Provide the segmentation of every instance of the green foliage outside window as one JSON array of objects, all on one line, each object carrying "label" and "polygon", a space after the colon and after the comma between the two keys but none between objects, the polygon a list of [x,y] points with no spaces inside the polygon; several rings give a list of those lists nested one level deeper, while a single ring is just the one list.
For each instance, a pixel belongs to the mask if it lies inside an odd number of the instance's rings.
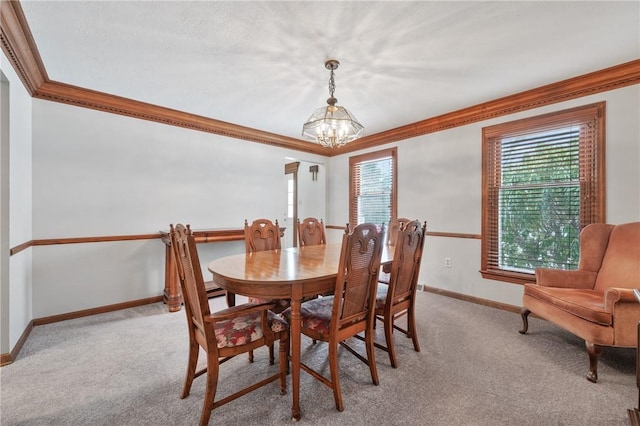
[{"label": "green foliage outside window", "polygon": [[515,271],[528,272],[540,267],[567,269],[577,269],[579,257],[580,206],[579,163],[579,128],[563,129],[516,138],[506,138],[502,140],[502,153],[501,170],[502,182],[499,192],[499,220],[500,234],[498,261],[501,268]]}]

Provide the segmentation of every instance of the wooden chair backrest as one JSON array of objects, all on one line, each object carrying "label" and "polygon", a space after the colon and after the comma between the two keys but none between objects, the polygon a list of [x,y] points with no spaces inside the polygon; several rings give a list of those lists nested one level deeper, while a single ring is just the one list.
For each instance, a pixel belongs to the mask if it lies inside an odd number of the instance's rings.
[{"label": "wooden chair backrest", "polygon": [[210,310],[196,245],[189,225],[176,224],[176,226],[170,225],[171,243],[176,263],[179,280],[181,287],[190,334],[203,346],[209,350],[217,349],[215,334],[210,324],[205,323],[204,318],[210,315]]},{"label": "wooden chair backrest", "polygon": [[280,231],[277,219],[274,223],[267,219],[255,219],[250,226],[245,218],[244,236],[245,238],[246,253],[251,253],[259,251],[275,250],[281,248],[280,237]]},{"label": "wooden chair backrest", "polygon": [[309,217],[298,223],[298,228],[299,246],[302,247],[312,245],[326,244],[324,225],[322,218],[319,222],[316,218]]},{"label": "wooden chair backrest", "polygon": [[369,223],[365,223],[356,226],[350,234],[348,223],[343,238],[338,272],[336,280],[335,295],[331,322],[332,332],[336,333],[341,329],[373,319],[371,312],[375,307],[375,302],[382,249],[384,230],[379,231],[377,225]]},{"label": "wooden chair backrest", "polygon": [[399,231],[408,223],[412,220],[405,218],[396,218],[389,222],[388,234],[387,243],[389,245],[395,245]]},{"label": "wooden chair backrest", "polygon": [[387,294],[387,304],[390,305],[414,296],[417,288],[419,274],[426,232],[426,221],[422,226],[418,220],[414,220],[405,223],[402,230],[398,232],[395,248],[393,260],[391,268],[389,286]]}]

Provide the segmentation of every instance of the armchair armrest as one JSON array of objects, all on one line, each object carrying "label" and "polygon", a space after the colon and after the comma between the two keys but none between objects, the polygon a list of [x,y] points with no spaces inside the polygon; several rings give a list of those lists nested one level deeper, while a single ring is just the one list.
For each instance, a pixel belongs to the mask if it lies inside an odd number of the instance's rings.
[{"label": "armchair armrest", "polygon": [[623,303],[630,303],[637,304],[638,302],[634,294],[633,289],[625,288],[606,288],[604,296],[604,304],[607,311],[613,313],[616,305]]},{"label": "armchair armrest", "polygon": [[536,268],[535,273],[536,279],[536,283],[541,286],[550,287],[574,288],[585,289],[593,289],[597,275],[597,273],[595,272],[583,270],[565,270],[546,268]]},{"label": "armchair armrest", "polygon": [[232,307],[219,311],[213,313],[204,319],[206,323],[207,322],[215,322],[227,320],[235,318],[241,315],[245,315],[256,312],[265,312],[271,309],[275,308],[275,304],[271,303],[253,304],[248,303]]}]

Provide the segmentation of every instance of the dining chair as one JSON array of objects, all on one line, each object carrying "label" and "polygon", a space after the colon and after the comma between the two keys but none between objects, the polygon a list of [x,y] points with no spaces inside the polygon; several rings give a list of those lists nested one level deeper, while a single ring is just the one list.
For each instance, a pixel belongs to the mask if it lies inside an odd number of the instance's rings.
[{"label": "dining chair", "polygon": [[[281,249],[280,230],[277,219],[274,223],[267,219],[256,219],[250,225],[245,218],[244,230],[244,234],[246,253],[251,254],[256,252]],[[290,300],[286,299],[274,299],[272,300],[254,297],[248,297],[249,303],[272,303],[276,305],[272,310],[276,313],[280,313],[290,306]]]},{"label": "dining chair", "polygon": [[[299,247],[326,244],[324,224],[321,218],[319,222],[316,218],[308,217],[301,222],[298,219],[298,231]],[[302,301],[310,300],[318,296],[307,296]],[[330,292],[325,295],[334,294]]]},{"label": "dining chair", "polygon": [[[277,219],[274,223],[267,219],[255,219],[250,226],[246,218],[244,224],[244,237],[246,253],[250,254],[255,252],[281,249],[281,244],[280,230]],[[289,300],[275,300],[275,312],[280,313],[289,306]],[[227,301],[229,306],[235,305],[235,295],[228,292]],[[248,302],[255,303],[264,303],[271,300],[250,297]],[[249,359],[252,360],[252,354]]]},{"label": "dining chair", "polygon": [[[250,225],[245,218],[244,227],[244,236],[246,252],[249,255],[256,252],[281,249],[281,236],[277,218],[275,223],[267,219],[260,219],[255,219]],[[275,313],[281,313],[290,306],[290,299],[267,299],[255,297],[248,297],[248,302],[258,304],[269,303],[274,306],[270,309]],[[272,365],[274,362],[274,350],[272,344],[269,349],[269,360]],[[254,360],[253,351],[249,351],[248,357],[251,364]]]},{"label": "dining chair", "polygon": [[[394,246],[399,232],[405,224],[409,223],[411,220],[407,218],[396,218],[389,222],[387,239],[386,242],[387,246]],[[379,282],[389,284],[391,264],[385,264],[382,268],[379,278]]]},{"label": "dining chair", "polygon": [[255,219],[250,226],[248,222],[245,218],[244,229],[244,236],[246,249],[246,253],[251,253],[259,251],[274,250],[281,248],[280,230],[277,219],[274,223],[267,219]]},{"label": "dining chair", "polygon": [[326,244],[324,225],[322,218],[319,222],[316,218],[311,217],[307,217],[301,223],[298,219],[298,232],[299,246],[302,247],[312,245]]},{"label": "dining chair", "polygon": [[[375,310],[376,318],[384,323],[384,330],[386,346],[376,343],[375,346],[388,352],[392,367],[397,369],[397,360],[394,343],[393,333],[394,329],[402,333],[412,340],[415,352],[420,352],[420,348],[417,334],[415,316],[415,302],[425,237],[426,233],[426,222],[421,226],[417,219],[406,223],[398,233],[395,243],[395,250],[390,272],[390,280],[388,285],[379,282],[377,293]],[[407,315],[407,328],[403,329],[395,324],[395,319]]]},{"label": "dining chair", "polygon": [[[279,379],[281,395],[286,393],[286,376],[288,368],[289,330],[288,323],[271,311],[273,304],[244,304],[211,313],[205,287],[195,242],[189,225],[178,224],[170,227],[171,240],[177,265],[178,275],[184,298],[189,338],[189,355],[186,375],[181,396],[184,400],[189,394],[194,378],[206,373],[206,385],[200,422],[201,426],[208,424],[212,410],[265,385]],[[263,346],[272,346],[275,340],[279,341],[279,369],[277,373],[221,399],[215,400],[220,365],[238,354],[248,352]],[[196,369],[201,348],[206,355],[206,367],[198,371]]]},{"label": "dining chair", "polygon": [[[375,361],[373,327],[377,280],[382,249],[384,230],[378,231],[376,224],[365,223],[357,226],[349,233],[349,224],[343,237],[334,295],[310,300],[301,304],[301,332],[312,339],[328,343],[330,378],[326,377],[306,364],[301,362],[301,368],[315,378],[333,390],[336,408],[339,412],[344,410],[338,367],[338,347],[342,346],[369,366],[372,380],[375,385],[380,384]],[[365,335],[366,358],[343,341],[363,331]],[[291,309],[287,309],[283,314],[289,322]]]}]

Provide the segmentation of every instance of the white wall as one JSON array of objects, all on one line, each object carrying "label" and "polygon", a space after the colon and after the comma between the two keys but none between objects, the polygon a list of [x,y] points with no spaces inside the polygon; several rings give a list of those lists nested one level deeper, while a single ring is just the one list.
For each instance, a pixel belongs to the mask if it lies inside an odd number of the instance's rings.
[{"label": "white wall", "polygon": [[9,130],[10,124],[10,83],[0,69],[0,325],[0,354],[10,349],[9,328],[10,321],[9,288],[10,281],[9,266],[10,249],[9,242],[10,229],[9,216],[9,195],[10,191],[9,180],[9,174],[10,134]]},{"label": "white wall", "polygon": [[[636,85],[612,91],[516,114],[418,137],[367,151],[375,151],[394,145],[398,146],[398,215],[427,221],[427,231],[472,234],[481,234],[482,168],[482,127],[606,100],[606,159],[607,223],[640,222],[640,128],[638,118],[640,114],[640,86]],[[421,271],[420,282],[429,286],[517,306],[521,304],[522,286],[503,282],[483,279],[480,274],[481,242],[475,239],[428,237],[425,243],[425,252]],[[348,158],[362,151],[330,158],[331,175],[328,187],[329,199],[329,218],[331,223],[346,223],[348,217]],[[452,268],[444,268],[444,257],[452,258]]]},{"label": "white wall", "polygon": [[[299,157],[300,153],[269,146],[41,100],[33,100],[33,239],[150,234],[167,229],[170,223],[190,223],[194,229],[243,227],[244,219],[281,218],[286,204],[286,191],[283,185],[285,157]],[[138,299],[162,294],[164,279],[164,246],[159,239],[137,241],[40,246],[33,249],[33,273],[34,279],[33,314],[36,318]],[[241,252],[245,246],[233,242],[199,245],[205,278],[207,261],[223,254]],[[325,162],[324,156],[304,155],[306,161]]]},{"label": "white wall", "polygon": [[[324,220],[326,219],[326,187],[327,173],[324,164],[318,164],[302,161],[300,164],[298,174],[298,216],[300,220],[309,217],[313,217]],[[312,175],[309,171],[310,166],[318,166],[317,180],[312,180]]]},{"label": "white wall", "polygon": [[[3,216],[8,211],[9,235],[2,235],[3,243],[11,247],[30,241],[32,237],[32,179],[31,175],[32,167],[31,161],[32,145],[32,100],[3,52],[0,58],[0,69],[7,79],[9,94],[8,112],[4,104],[2,114],[9,114],[9,129],[2,129],[3,133],[7,132],[9,136],[9,146],[3,148],[2,155],[9,154],[8,173],[2,173],[3,204],[8,191],[9,208],[2,207]],[[0,292],[2,312],[0,326],[0,353],[7,353],[12,350],[32,319],[32,251],[28,249],[2,261],[3,266],[8,264],[9,271],[3,271]],[[8,256],[7,252],[3,250],[1,256]],[[5,83],[3,91],[8,87]]]},{"label": "white wall", "polygon": [[[304,213],[309,202],[302,196],[302,215],[322,216],[329,225],[344,225],[348,220],[348,157],[362,152],[327,158],[273,147],[31,98],[2,56],[3,71],[11,83],[11,247],[33,239],[124,235],[154,233],[176,222],[191,223],[194,228],[235,228],[241,226],[245,218],[281,217],[286,200],[282,182],[283,164],[292,158],[311,163],[321,163],[319,178],[326,182],[327,215]],[[481,127],[603,100],[607,101],[607,213],[610,224],[640,220],[640,131],[638,127],[640,89],[638,85],[403,141],[398,145],[399,215],[426,220],[430,231],[479,234],[481,229]],[[32,319],[163,294],[164,248],[159,239],[135,241],[39,246],[10,257],[11,348]],[[522,286],[480,278],[480,240],[428,237],[420,282],[431,286],[519,306]],[[199,245],[204,272],[209,259],[244,250],[241,242]],[[329,240],[338,241],[342,231],[328,231]],[[443,257],[452,258],[452,269],[443,269]],[[301,168],[299,176],[311,175]]]}]

